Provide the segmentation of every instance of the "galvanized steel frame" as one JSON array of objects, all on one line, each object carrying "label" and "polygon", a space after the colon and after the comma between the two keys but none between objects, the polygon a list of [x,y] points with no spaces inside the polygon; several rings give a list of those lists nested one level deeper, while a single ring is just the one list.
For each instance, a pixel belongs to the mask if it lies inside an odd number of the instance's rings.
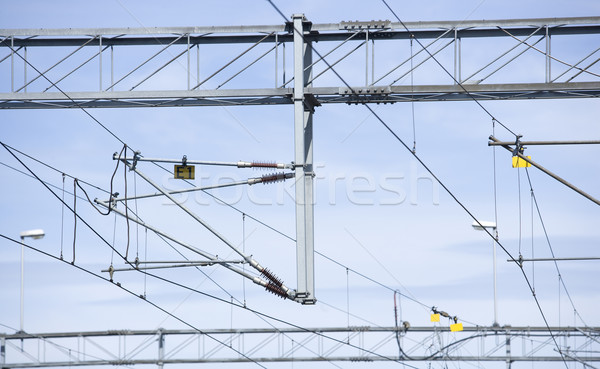
[{"label": "galvanized steel frame", "polygon": [[[325,327],[305,329],[286,328],[234,329],[208,329],[200,332],[192,330],[165,330],[71,332],[30,334],[26,333],[0,334],[0,343],[5,353],[0,364],[0,368],[13,368],[120,365],[156,365],[160,368],[166,364],[217,363],[242,363],[250,361],[226,349],[230,345],[257,362],[315,362],[319,361],[386,362],[404,362],[408,363],[450,361],[489,362],[563,362],[551,336],[557,340],[565,361],[585,363],[599,362],[600,327],[528,327],[465,327],[463,332],[451,333],[448,327],[437,326],[401,328],[386,327],[358,326],[354,327]],[[405,355],[400,355],[395,339],[396,334],[400,335]],[[217,337],[224,345],[206,339],[206,335]],[[436,346],[435,342],[445,342],[443,347]],[[479,353],[466,355],[462,352]]]}]

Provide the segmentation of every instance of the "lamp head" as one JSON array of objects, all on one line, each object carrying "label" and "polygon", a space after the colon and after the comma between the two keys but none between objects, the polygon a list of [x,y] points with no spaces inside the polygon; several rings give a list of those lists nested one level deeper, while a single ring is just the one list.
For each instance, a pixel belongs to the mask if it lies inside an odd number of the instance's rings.
[{"label": "lamp head", "polygon": [[479,221],[479,223],[476,221],[474,221],[472,225],[472,227],[476,230],[478,230],[483,231],[485,228],[490,229],[496,229],[496,227],[497,227],[495,222],[487,221]]},{"label": "lamp head", "polygon": [[33,238],[34,239],[40,239],[44,237],[45,235],[44,231],[41,229],[33,229],[35,230],[30,230],[21,232],[20,235],[21,239],[23,239],[29,237]]}]

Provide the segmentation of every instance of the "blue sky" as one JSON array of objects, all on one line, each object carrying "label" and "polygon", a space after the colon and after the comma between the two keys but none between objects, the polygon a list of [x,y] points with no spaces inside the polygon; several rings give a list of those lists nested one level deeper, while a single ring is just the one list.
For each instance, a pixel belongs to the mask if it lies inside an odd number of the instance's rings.
[{"label": "blue sky", "polygon": [[[427,306],[438,306],[472,324],[487,325],[493,322],[491,240],[484,233],[472,231],[470,218],[364,106],[339,105],[320,106],[315,114],[314,160],[317,165],[315,244],[318,251],[386,285],[415,297]],[[290,162],[293,158],[293,106],[93,109],[89,113],[144,156],[218,161],[257,160]],[[63,264],[26,250],[25,330],[32,332],[181,327],[180,323],[110,285]],[[185,2],[122,1],[91,3],[68,1],[2,2],[0,28],[78,28],[280,24],[283,20],[267,1]],[[434,102],[414,104],[417,153],[473,214],[486,221],[494,218],[492,149],[486,146],[493,127],[489,116],[473,102]],[[325,260],[317,256],[316,260],[317,306],[308,307],[281,300],[217,267],[209,269],[220,288],[192,269],[162,272],[167,277],[229,301],[224,289],[256,309],[303,326],[336,326],[373,324],[392,326],[392,293]],[[1,110],[0,140],[69,174],[107,189],[114,165],[112,154],[123,146],[80,110]],[[0,164],[2,187],[0,233],[15,238],[25,229],[44,228],[47,237],[31,244],[57,256],[62,248],[66,259],[72,256],[73,216],[66,210],[63,223],[61,203],[34,180]],[[600,104],[592,99],[482,102],[488,111],[526,140],[600,139]],[[556,257],[598,256],[600,212],[597,206],[531,167],[529,174]],[[600,14],[600,3],[589,1],[501,2],[467,1],[388,2],[404,21],[568,17]],[[275,272],[291,287],[296,287],[294,242],[231,210],[205,195],[189,195],[183,201],[231,240]],[[536,212],[532,223],[531,200],[525,172],[521,171],[521,219],[519,223],[518,171],[510,167],[510,153],[497,148],[498,223],[501,242],[513,256],[519,254],[519,228],[523,256],[551,256]],[[265,324],[253,315],[224,304],[139,275],[118,273],[119,281],[195,325],[206,327],[253,327]],[[219,190],[213,193],[289,236],[295,237],[292,182]],[[529,147],[527,154],[597,198],[600,178],[599,149],[593,146]],[[544,324],[519,269],[498,249],[499,324],[538,325]],[[137,202],[143,220],[223,258],[231,251],[163,198]],[[345,20],[394,19],[381,2],[274,1],[284,14],[303,13],[314,23],[333,23]],[[596,310],[599,300],[597,261],[558,263],[577,310],[589,326],[599,326]],[[10,332],[19,325],[20,247],[0,240],[0,331]],[[526,264],[526,273],[535,283],[536,292],[551,325],[581,323],[559,287],[554,264],[536,263],[535,272]],[[77,263],[96,272],[107,267],[115,254],[79,222],[77,234]],[[102,217],[88,204],[78,199],[77,209],[103,237],[123,252],[126,242],[126,225],[122,218]],[[413,139],[410,103],[372,107],[410,146]],[[180,257],[157,237],[131,225],[131,252],[144,253],[147,241],[149,259]],[[266,174],[255,170],[201,168],[202,185]],[[533,54],[503,78],[519,80],[543,77],[543,64]],[[405,300],[402,317],[415,325],[430,325],[428,309]],[[166,188],[175,189],[182,185],[147,163],[141,169]],[[32,161],[26,161],[40,177],[61,188],[62,176]],[[242,82],[272,85],[272,69],[266,67]],[[556,52],[569,47],[576,61],[590,45],[570,45],[557,39]],[[175,66],[155,82],[157,87],[170,84],[185,63]],[[415,75],[415,83],[441,75],[432,64]],[[97,86],[97,79],[65,80],[67,88]],[[203,68],[213,68],[222,62],[217,53],[203,58]],[[24,170],[6,151],[0,153],[1,163]],[[339,73],[354,78],[355,67],[341,63]],[[137,178],[137,193],[154,192],[141,178]],[[496,126],[497,137],[511,141],[510,133]],[[342,85],[331,75],[323,77],[323,85]],[[119,170],[115,184],[122,191],[124,174]],[[32,63],[48,64],[31,51]],[[348,300],[352,317],[333,308],[346,309]],[[485,58],[485,52],[472,54],[473,60]],[[66,189],[72,191],[73,181],[66,179]],[[0,87],[6,92],[6,73]],[[103,194],[90,189],[92,198]],[[598,45],[597,36],[588,40]],[[328,46],[317,44],[319,52]],[[464,59],[465,71],[471,60]]]}]

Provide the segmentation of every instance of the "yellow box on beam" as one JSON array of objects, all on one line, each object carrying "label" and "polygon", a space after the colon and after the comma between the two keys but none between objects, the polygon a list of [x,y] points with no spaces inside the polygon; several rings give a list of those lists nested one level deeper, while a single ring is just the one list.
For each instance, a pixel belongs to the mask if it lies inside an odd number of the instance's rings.
[{"label": "yellow box on beam", "polygon": [[[513,156],[512,159],[512,167],[514,168],[531,167],[531,164],[517,156]],[[531,159],[531,156],[525,156],[529,159]]]},{"label": "yellow box on beam", "polygon": [[195,168],[194,166],[182,165],[174,165],[174,178],[177,179],[195,179]]},{"label": "yellow box on beam", "polygon": [[439,322],[440,320],[440,314],[431,314],[431,322]]},{"label": "yellow box on beam", "polygon": [[457,323],[455,324],[451,324],[450,327],[451,332],[456,332],[463,331],[463,324],[461,323]]}]

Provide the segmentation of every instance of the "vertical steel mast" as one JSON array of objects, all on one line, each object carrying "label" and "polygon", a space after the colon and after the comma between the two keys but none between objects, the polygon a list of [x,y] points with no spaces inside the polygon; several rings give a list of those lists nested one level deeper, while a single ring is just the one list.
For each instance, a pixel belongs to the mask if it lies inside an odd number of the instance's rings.
[{"label": "vertical steel mast", "polygon": [[[295,187],[296,211],[297,278],[297,298],[304,304],[314,304],[316,300],[314,292],[314,220],[313,177],[312,124],[313,106],[304,92],[304,87],[311,87],[305,83],[311,80],[312,70],[312,45],[304,38],[305,26],[310,26],[303,14],[295,14],[292,16],[293,22],[294,61],[294,87],[293,91],[294,113],[294,133],[296,182]],[[310,67],[305,69],[305,65]]]}]

